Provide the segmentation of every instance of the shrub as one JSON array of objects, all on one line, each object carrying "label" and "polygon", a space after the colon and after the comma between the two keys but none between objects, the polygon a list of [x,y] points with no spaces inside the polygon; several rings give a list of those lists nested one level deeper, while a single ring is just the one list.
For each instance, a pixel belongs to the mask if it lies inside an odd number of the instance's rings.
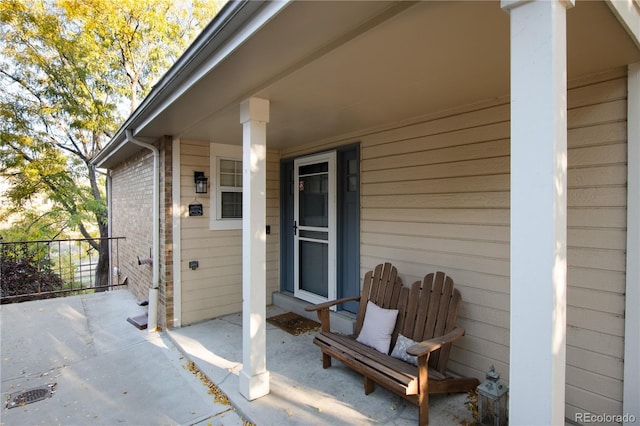
[{"label": "shrub", "polygon": [[[33,258],[16,259],[4,257],[0,261],[0,274],[1,294],[2,298],[13,296],[26,295],[36,293],[50,292],[63,289],[64,284],[63,280],[46,266],[38,268],[38,262]],[[55,297],[55,293],[48,295],[42,295],[38,298],[44,298]],[[24,300],[26,298],[18,298],[14,301]]]}]

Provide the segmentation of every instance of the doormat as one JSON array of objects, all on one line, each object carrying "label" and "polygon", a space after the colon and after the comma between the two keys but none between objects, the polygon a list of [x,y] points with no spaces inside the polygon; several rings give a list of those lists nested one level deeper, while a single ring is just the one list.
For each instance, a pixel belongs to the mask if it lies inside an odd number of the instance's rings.
[{"label": "doormat", "polygon": [[34,388],[10,394],[6,404],[7,409],[23,406],[35,402],[43,400],[52,396],[57,383],[53,383],[45,386]]},{"label": "doormat", "polygon": [[267,322],[278,327],[291,334],[296,336],[306,332],[320,330],[320,325],[318,322],[308,319],[292,312],[286,313],[267,318]]}]

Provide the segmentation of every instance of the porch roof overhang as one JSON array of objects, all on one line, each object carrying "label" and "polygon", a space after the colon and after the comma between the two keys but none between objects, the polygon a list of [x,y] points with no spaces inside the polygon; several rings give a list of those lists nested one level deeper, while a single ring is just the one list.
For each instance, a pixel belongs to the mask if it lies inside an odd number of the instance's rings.
[{"label": "porch roof overhang", "polygon": [[[352,2],[247,2],[229,2],[125,123],[94,161],[99,167],[111,168],[138,151],[139,147],[126,141],[125,130],[129,129],[138,138],[151,141],[167,134],[177,138],[241,145],[242,129],[239,123],[239,105],[242,100],[252,96],[270,100],[272,117],[267,132],[269,147],[285,149],[295,145],[329,138],[504,96],[509,96],[509,17],[502,9],[499,1],[467,2],[356,1]],[[640,21],[640,13],[607,6],[607,2],[580,1],[567,13],[568,77],[572,78],[639,61],[638,39],[633,30]]]}]

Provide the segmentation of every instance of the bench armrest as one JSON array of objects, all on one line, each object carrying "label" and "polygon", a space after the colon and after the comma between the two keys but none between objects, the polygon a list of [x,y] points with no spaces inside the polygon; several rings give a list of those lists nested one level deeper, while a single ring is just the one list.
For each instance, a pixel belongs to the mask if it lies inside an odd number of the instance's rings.
[{"label": "bench armrest", "polygon": [[311,312],[318,311],[323,309],[327,309],[332,306],[343,303],[353,301],[357,301],[361,298],[358,296],[354,296],[352,297],[348,297],[330,301],[305,307],[305,311]]},{"label": "bench armrest", "polygon": [[456,327],[455,329],[445,335],[420,342],[406,349],[408,354],[419,357],[427,355],[436,350],[440,349],[444,345],[452,342],[463,336],[465,332],[464,328]]},{"label": "bench armrest", "polygon": [[354,296],[352,297],[348,297],[322,303],[309,306],[305,308],[305,311],[310,312],[317,312],[318,319],[321,323],[321,327],[322,331],[326,332],[330,332],[330,321],[329,308],[332,306],[343,303],[353,301],[359,301],[361,296]]}]

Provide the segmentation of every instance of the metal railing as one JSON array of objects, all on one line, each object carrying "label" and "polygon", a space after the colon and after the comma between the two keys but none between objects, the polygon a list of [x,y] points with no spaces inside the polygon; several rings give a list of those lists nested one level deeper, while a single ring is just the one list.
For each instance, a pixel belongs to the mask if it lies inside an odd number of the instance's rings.
[{"label": "metal railing", "polygon": [[119,269],[119,243],[125,237],[115,237],[111,238],[97,238],[92,240],[99,243],[100,250],[96,250],[87,239],[46,240],[11,242],[0,242],[0,304],[70,295],[91,292],[105,291],[112,288],[126,285],[126,282],[113,282],[111,271],[114,266]]}]

